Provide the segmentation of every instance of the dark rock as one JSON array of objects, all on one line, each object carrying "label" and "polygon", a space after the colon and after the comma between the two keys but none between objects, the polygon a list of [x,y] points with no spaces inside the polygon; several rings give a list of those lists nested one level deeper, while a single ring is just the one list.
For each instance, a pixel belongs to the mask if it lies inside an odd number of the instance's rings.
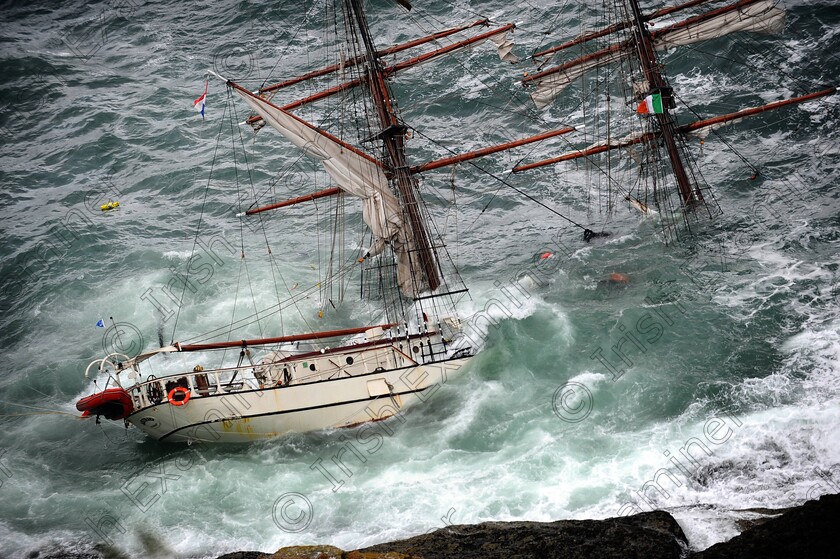
[{"label": "dark rock", "polygon": [[534,522],[490,522],[477,525],[461,525],[444,528],[429,534],[420,535],[405,540],[378,545],[359,550],[363,553],[384,552],[400,553],[416,559],[512,559],[539,558],[543,559],[612,558],[679,559],[687,548],[687,541],[679,525],[668,513],[657,511],[627,517],[598,520],[569,520],[546,523]]},{"label": "dark rock", "polygon": [[777,516],[794,509],[797,507],[778,508],[778,509],[762,507],[752,507],[754,508],[738,509],[734,509],[735,512],[749,512],[753,513],[766,515],[771,516]]},{"label": "dark rock", "polygon": [[295,546],[282,548],[272,555],[264,557],[266,559],[344,559],[345,552],[337,547],[324,545],[316,545],[312,546]]},{"label": "dark rock", "polygon": [[748,530],[765,523],[769,520],[782,514],[792,509],[793,507],[774,509],[763,507],[756,507],[744,509],[734,509],[732,513],[747,513],[747,516],[743,516],[735,520],[740,534]]},{"label": "dark rock", "polygon": [[735,523],[738,528],[738,532],[744,532],[755,527],[765,523],[772,518],[770,517],[756,517],[754,518],[740,518],[735,520]]},{"label": "dark rock", "polygon": [[808,501],[802,506],[791,509],[779,516],[754,527],[726,542],[719,543],[701,552],[692,555],[692,559],[769,559],[797,557],[805,557],[812,559],[837,557],[837,541],[833,538],[840,519],[840,495],[824,495],[817,501]]},{"label": "dark rock", "polygon": [[344,559],[415,559],[411,556],[394,552],[371,552],[353,551],[344,555]]},{"label": "dark rock", "polygon": [[29,551],[26,556],[31,559],[129,559],[126,555],[109,546],[103,545],[96,545],[90,542],[77,542],[73,543],[61,542],[49,542],[42,545],[41,549]]},{"label": "dark rock", "polygon": [[[428,534],[348,552],[329,546],[306,546],[283,548],[273,555],[254,552],[239,552],[225,555],[217,559],[517,559],[635,558],[656,559],[787,559],[791,557],[804,557],[809,559],[834,558],[837,553],[834,532],[840,518],[840,495],[827,495],[791,509],[744,509],[740,511],[768,517],[745,519],[754,525],[731,540],[717,544],[702,552],[690,553],[686,539],[679,525],[670,514],[660,511],[603,520],[569,520],[546,523],[532,522],[490,522],[477,525],[463,525],[447,527]],[[75,559],[82,559],[83,555],[66,555]],[[64,555],[48,555],[50,559]]]}]

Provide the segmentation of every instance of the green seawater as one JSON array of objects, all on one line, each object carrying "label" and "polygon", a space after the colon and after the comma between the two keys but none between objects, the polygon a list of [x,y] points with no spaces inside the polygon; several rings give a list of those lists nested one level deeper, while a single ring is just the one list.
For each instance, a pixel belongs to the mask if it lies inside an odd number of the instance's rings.
[{"label": "green seawater", "polygon": [[[512,176],[510,167],[570,149],[566,139],[554,139],[468,165],[423,175],[421,189],[471,292],[461,307],[480,353],[420,407],[374,428],[295,435],[248,445],[184,447],[160,444],[117,422],[79,420],[73,403],[95,389],[84,368],[107,349],[148,350],[163,340],[192,338],[275,303],[294,286],[319,282],[329,250],[330,203],[267,217],[263,229],[233,217],[244,205],[330,187],[324,174],[293,172],[313,168],[268,128],[254,138],[246,128],[233,161],[224,87],[211,80],[204,121],[191,108],[209,67],[256,88],[265,78],[297,75],[333,60],[331,15],[321,3],[263,2],[133,2],[10,4],[0,9],[0,228],[0,348],[0,556],[23,557],[33,550],[114,547],[131,556],[215,556],[227,551],[319,542],[351,549],[456,524],[496,520],[597,518],[660,507],[673,512],[697,549],[731,537],[737,530],[727,511],[755,506],[784,507],[840,488],[840,345],[838,100],[836,96],[762,115],[722,130],[722,138],[761,171],[759,177],[715,135],[689,146],[724,213],[679,243],[664,246],[656,219],[619,207],[613,216],[584,203],[597,184],[583,165],[563,164]],[[531,64],[501,65],[487,44],[459,57],[431,61],[392,80],[404,120],[436,143],[417,135],[408,143],[416,163],[584,121],[583,99],[599,94],[577,86],[542,114],[534,111],[518,81]],[[663,53],[671,83],[686,103],[704,117],[822,89],[840,74],[840,12],[835,2],[791,1],[781,35],[738,34]],[[383,46],[484,17],[520,23],[514,35],[520,57],[596,25],[600,6],[432,0],[406,13],[385,0],[368,1],[375,41]],[[292,313],[268,317],[248,333],[343,327],[373,315],[351,283],[346,304],[318,319],[318,292]],[[207,280],[188,292],[175,326],[174,305],[160,290],[185,270],[193,254]],[[586,244],[575,227],[490,177],[487,170],[570,218],[613,236]],[[327,126],[342,118],[337,100],[297,113]],[[359,218],[348,207],[347,254],[360,245]],[[578,147],[594,140],[594,128],[568,140]],[[266,237],[280,281],[266,265]],[[102,213],[100,204],[119,199],[120,209]],[[627,275],[627,284],[606,281],[613,272]],[[148,298],[149,290],[167,309],[161,313]],[[193,367],[177,357],[163,365]],[[236,122],[248,114],[239,102]],[[694,118],[684,107],[678,120]]]}]

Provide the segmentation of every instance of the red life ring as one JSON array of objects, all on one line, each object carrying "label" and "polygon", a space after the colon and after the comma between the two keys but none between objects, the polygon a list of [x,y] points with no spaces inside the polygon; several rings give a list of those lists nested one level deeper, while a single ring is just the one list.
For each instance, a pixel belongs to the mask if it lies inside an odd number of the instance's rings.
[{"label": "red life ring", "polygon": [[[190,399],[191,393],[189,389],[181,386],[177,386],[171,390],[168,394],[168,400],[170,404],[177,406],[182,406],[186,404]],[[183,394],[183,399],[175,399],[176,392],[177,393]]]}]

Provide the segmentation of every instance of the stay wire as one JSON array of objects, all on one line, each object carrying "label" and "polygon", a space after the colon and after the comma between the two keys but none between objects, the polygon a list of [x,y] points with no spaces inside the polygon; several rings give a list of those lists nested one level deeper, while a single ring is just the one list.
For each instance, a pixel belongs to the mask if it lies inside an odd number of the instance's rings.
[{"label": "stay wire", "polygon": [[[542,36],[538,44],[534,48],[529,58],[536,63],[533,57],[533,54],[539,51],[546,40],[547,37],[553,33],[558,19],[562,16],[568,2],[568,0],[564,0],[564,2],[556,9],[558,9],[557,13],[551,23],[545,31],[539,32]],[[547,56],[544,62],[547,62],[552,56]]]},{"label": "stay wire", "polygon": [[[292,41],[287,41],[285,49],[281,52],[272,68],[268,72],[260,87],[261,90],[266,84],[272,72],[274,72],[281,61],[288,59],[287,53],[292,46]],[[295,31],[291,36],[294,37],[300,35],[301,30],[309,21],[309,16],[310,12],[321,5],[320,2],[313,2],[311,7],[304,13],[304,17],[300,19],[300,23],[297,27]],[[257,21],[265,21],[265,18],[261,18]],[[277,41],[279,41],[280,37],[276,37]]]},{"label": "stay wire", "polygon": [[[241,268],[244,266],[246,278],[247,279],[253,305],[257,316],[256,320],[261,337],[263,334],[263,330],[259,315],[259,311],[247,263],[247,259],[245,255],[244,228],[244,218],[240,216],[241,257],[242,263],[240,270],[241,276]],[[256,198],[256,189],[251,171],[241,127],[237,126],[240,145],[243,151],[243,158],[252,194]],[[239,122],[238,112],[234,103],[232,107],[233,115],[231,122],[232,127],[234,122]],[[242,197],[238,195],[238,213],[242,214]],[[239,182],[237,178],[237,192],[239,192]],[[232,130],[232,143],[233,141],[233,128]],[[281,331],[282,329],[282,317],[281,319]]]},{"label": "stay wire", "polygon": [[[295,160],[283,171],[269,181],[269,186],[257,194],[252,179],[251,182],[253,190],[254,201],[247,208],[251,209],[258,205],[263,198],[272,194],[276,194],[276,188],[277,184],[286,174],[289,170],[298,168],[301,161],[308,161],[312,158],[301,152]],[[336,106],[323,113],[321,121],[328,121],[336,110]],[[321,126],[314,123],[309,123],[320,130]],[[241,137],[241,129],[240,134]]]},{"label": "stay wire", "polygon": [[[728,147],[730,151],[736,155],[744,164],[748,166],[753,173],[757,175],[761,172],[758,167],[753,164],[743,155],[720,133],[716,129],[712,128],[710,131],[715,137]],[[692,106],[685,102],[686,101],[674,92],[674,97],[696,117],[700,120],[702,118],[700,114],[696,112]]]},{"label": "stay wire", "polygon": [[[555,215],[567,221],[573,225],[585,231],[589,231],[589,228],[580,224],[574,220],[564,215],[513,185],[508,182],[504,179],[476,164],[470,161],[467,161],[468,164],[502,184],[510,188],[536,204],[546,209]],[[416,129],[412,128],[413,132],[423,137],[429,141],[455,155],[457,153],[446,146],[438,142]]]},{"label": "stay wire", "polygon": [[[262,214],[258,214],[260,225],[265,241],[266,248],[268,252],[269,267],[270,267],[276,295],[279,307],[282,307],[282,301],[280,296],[279,287],[277,280],[277,274],[279,274],[281,280],[287,291],[291,292],[283,274],[279,269],[275,270],[277,264],[272,251]],[[292,297],[290,299],[309,330],[313,331],[305,316],[298,305],[296,300]],[[283,321],[281,312],[280,316],[281,322],[281,334],[284,329]],[[240,130],[240,139],[241,137],[241,128]]]},{"label": "stay wire", "polygon": [[[190,257],[187,268],[186,277],[189,278],[190,270],[193,259],[196,249],[206,206],[215,163],[219,148],[221,135],[228,108],[231,102],[231,92],[229,87],[228,89],[227,100],[220,123],[209,174],[204,190],[204,195],[197,225]],[[184,280],[184,286],[182,292],[182,296],[179,302],[173,326],[172,338],[170,343],[174,345],[175,339],[175,335],[180,314],[183,304],[188,283]]]},{"label": "stay wire", "polygon": [[[473,100],[478,104],[514,115],[521,116],[529,120],[544,126],[548,124],[545,120],[539,113],[525,108],[524,104],[519,104],[524,110],[513,109],[506,107],[501,107],[481,101]],[[592,157],[586,157],[587,161],[601,173],[614,185],[619,192],[629,195],[614,178],[607,173]],[[483,77],[477,75],[467,66],[462,63],[458,57],[453,58],[460,67],[487,88],[489,88],[488,84],[483,81]],[[417,14],[418,16],[441,25],[445,23],[432,15],[424,14]],[[485,205],[476,221],[493,202],[499,190],[498,188],[492,196],[490,201]],[[571,149],[578,149],[564,136],[560,139],[567,144]],[[422,30],[428,32],[420,22],[416,18],[412,18],[417,26]],[[534,145],[519,162],[523,160],[539,147]],[[508,104],[512,103],[516,96],[514,94]],[[585,232],[590,229],[584,228]],[[455,153],[446,148],[451,153]],[[475,225],[475,220],[471,226]],[[568,219],[564,216],[561,217]]]},{"label": "stay wire", "polygon": [[[470,100],[473,102],[483,106],[543,124],[546,123],[530,109],[527,101],[519,101],[514,93],[510,98],[505,106],[499,106],[477,99]],[[410,16],[414,23],[423,33],[430,34],[435,29],[435,25],[441,26],[447,23],[431,15],[427,14],[417,14],[417,16],[427,20],[429,27],[425,27],[416,17]],[[486,77],[476,74],[471,68],[464,64],[458,56],[454,56],[450,58],[474,79],[480,83],[485,89],[492,90],[501,82],[497,81],[492,88],[486,81]],[[438,40],[433,42],[441,47],[444,43]],[[519,104],[514,104],[515,100]]]},{"label": "stay wire", "polygon": [[[237,198],[238,208],[241,212],[241,198],[236,151],[236,136],[234,132],[234,123],[238,120],[237,115],[234,114],[235,106],[232,106],[232,111],[228,120],[230,132],[234,170],[234,178],[237,189]],[[240,219],[241,257],[237,281],[231,313],[231,322],[228,331],[227,339],[229,340],[233,330],[233,323],[235,319],[242,277],[242,263],[244,260],[244,236],[243,225]],[[228,350],[226,348],[222,353],[218,367],[221,368]]]},{"label": "stay wire", "polygon": [[[801,77],[796,77],[784,71],[776,62],[771,60],[763,53],[754,49],[751,45],[745,44],[742,48],[751,52],[755,55],[775,65],[774,70],[780,75],[802,86],[813,87],[826,87],[823,83],[805,79]],[[759,70],[756,66],[750,64],[740,59],[705,50],[695,45],[683,45],[688,49],[706,56],[719,59],[753,70]],[[829,55],[829,58],[837,58],[840,54]]]},{"label": "stay wire", "polygon": [[[316,283],[300,292],[296,295],[285,300],[280,304],[274,305],[261,310],[263,319],[275,314],[279,313],[284,309],[294,305],[299,301],[310,298],[318,292],[320,286]],[[222,326],[217,328],[190,338],[183,340],[182,343],[201,343],[212,340],[225,333],[227,326]],[[235,321],[236,329],[244,328],[255,322],[259,313],[255,313]],[[342,279],[355,270],[352,265],[341,270],[335,280]]]},{"label": "stay wire", "polygon": [[0,403],[10,405],[17,406],[29,409],[40,410],[37,412],[32,412],[25,414],[0,414],[0,416],[36,415],[41,414],[49,414],[68,415],[77,418],[81,418],[81,416],[68,412],[24,404],[4,400],[0,400]]}]

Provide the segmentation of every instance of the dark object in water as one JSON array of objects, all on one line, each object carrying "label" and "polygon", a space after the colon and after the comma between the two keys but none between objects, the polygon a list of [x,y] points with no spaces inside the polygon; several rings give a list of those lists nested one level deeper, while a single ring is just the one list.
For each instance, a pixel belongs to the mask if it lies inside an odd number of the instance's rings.
[{"label": "dark object in water", "polygon": [[584,239],[587,243],[594,238],[607,237],[611,236],[611,233],[603,231],[599,232],[596,232],[589,229],[584,229]]}]

